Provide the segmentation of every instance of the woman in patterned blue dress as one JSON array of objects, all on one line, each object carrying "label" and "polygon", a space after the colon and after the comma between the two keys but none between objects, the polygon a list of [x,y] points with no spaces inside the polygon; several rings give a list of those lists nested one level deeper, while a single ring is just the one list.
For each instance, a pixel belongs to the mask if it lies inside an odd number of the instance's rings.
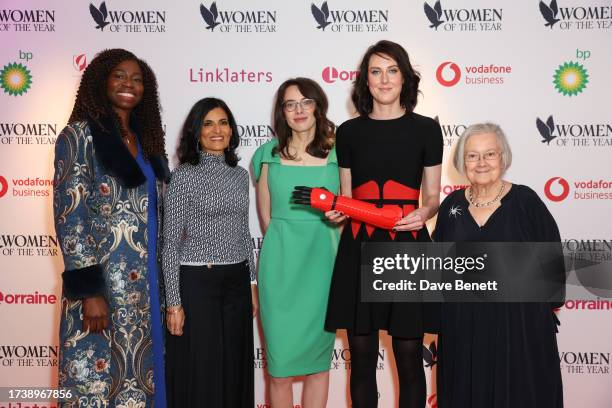
[{"label": "woman in patterned blue dress", "polygon": [[167,166],[155,76],[147,64],[128,51],[113,49],[101,52],[92,61],[83,74],[69,123],[57,138],[54,166],[54,219],[64,261],[62,307],[60,330],[59,387],[71,390],[73,398],[59,405],[74,407],[165,407],[162,307],[158,279],[158,228],[162,187],[169,174]]}]

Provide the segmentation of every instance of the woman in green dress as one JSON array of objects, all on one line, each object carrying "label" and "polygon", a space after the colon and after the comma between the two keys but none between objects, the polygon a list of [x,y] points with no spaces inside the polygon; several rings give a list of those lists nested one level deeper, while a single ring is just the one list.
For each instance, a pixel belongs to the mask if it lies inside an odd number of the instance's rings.
[{"label": "woman in green dress", "polygon": [[291,203],[291,193],[296,185],[324,187],[337,194],[339,188],[339,176],[334,143],[334,125],[326,116],[328,105],[327,99],[321,87],[311,79],[296,78],[285,81],[278,90],[274,108],[274,128],[278,139],[266,143],[257,150],[253,159],[254,174],[257,181],[257,195],[258,211],[265,236],[259,259],[259,293],[261,320],[264,332],[267,365],[270,376],[270,396],[272,406],[276,408],[293,407],[292,383],[293,377],[306,375],[302,400],[305,407],[325,407],[327,400],[330,362],[335,336],[323,329],[331,276],[339,239],[339,232],[336,226],[327,222],[321,213],[309,207]]}]

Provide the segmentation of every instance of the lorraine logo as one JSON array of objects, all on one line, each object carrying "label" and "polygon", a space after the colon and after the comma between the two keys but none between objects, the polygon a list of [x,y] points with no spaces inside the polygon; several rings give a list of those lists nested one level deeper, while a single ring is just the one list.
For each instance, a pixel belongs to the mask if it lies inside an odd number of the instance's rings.
[{"label": "lorraine logo", "polygon": [[350,81],[355,80],[359,72],[357,71],[353,71],[339,70],[334,67],[329,66],[324,68],[322,72],[322,79],[327,83],[333,83],[338,80],[343,81]]},{"label": "lorraine logo", "polygon": [[14,96],[20,96],[27,92],[31,85],[32,81],[32,77],[28,68],[24,65],[20,63],[10,63],[4,66],[0,73],[0,86],[3,88],[4,92]]},{"label": "lorraine logo", "polygon": [[573,96],[579,94],[585,89],[588,82],[588,78],[589,76],[584,66],[576,62],[571,61],[563,64],[558,67],[553,76],[553,83],[558,92],[566,96]]},{"label": "lorraine logo", "polygon": [[213,30],[221,23],[217,21],[218,17],[218,12],[216,2],[213,2],[209,8],[206,8],[202,3],[200,6],[200,12],[204,20],[207,25],[206,29],[210,29],[212,33]]},{"label": "lorraine logo", "polygon": [[6,179],[2,176],[0,176],[0,198],[4,196],[7,193],[8,189],[8,184]]},{"label": "lorraine logo", "polygon": [[426,2],[424,4],[424,11],[431,24],[429,28],[433,28],[437,31],[438,26],[445,22],[441,18],[443,13],[440,1],[437,1],[433,8]]},{"label": "lorraine logo", "polygon": [[328,21],[330,13],[328,6],[327,1],[324,1],[319,9],[314,3],[311,6],[311,11],[314,18],[318,25],[317,29],[325,30],[325,28],[332,23]]},{"label": "lorraine logo", "polygon": [[[544,193],[548,199],[554,202],[559,202],[565,199],[569,195],[570,187],[568,182],[564,178],[560,177],[553,177],[546,182],[544,188]],[[561,193],[553,192],[552,190],[553,183],[557,183],[561,188]]]},{"label": "lorraine logo", "polygon": [[76,70],[80,72],[84,70],[86,68],[87,64],[87,59],[86,54],[81,54],[77,55],[73,55],[73,66]]},{"label": "lorraine logo", "polygon": [[552,0],[548,6],[544,1],[540,1],[539,6],[540,11],[543,17],[546,21],[545,26],[549,26],[552,29],[555,24],[561,20],[557,18],[558,12],[558,8],[556,0]]},{"label": "lorraine logo", "polygon": [[[461,71],[458,65],[450,61],[448,61],[443,63],[437,68],[436,73],[436,78],[440,84],[446,87],[451,87],[457,84],[461,78]],[[452,77],[448,78],[443,71],[449,71],[445,68],[448,67],[452,73]]]},{"label": "lorraine logo", "polygon": [[553,135],[555,128],[554,120],[551,114],[546,121],[545,123],[539,118],[536,119],[536,125],[538,130],[540,134],[543,139],[541,142],[550,145],[550,142],[558,136]]},{"label": "lorraine logo", "polygon": [[95,28],[103,31],[104,27],[110,23],[106,21],[108,16],[108,12],[104,0],[97,9],[93,4],[90,3],[90,13],[93,19],[97,25]]}]

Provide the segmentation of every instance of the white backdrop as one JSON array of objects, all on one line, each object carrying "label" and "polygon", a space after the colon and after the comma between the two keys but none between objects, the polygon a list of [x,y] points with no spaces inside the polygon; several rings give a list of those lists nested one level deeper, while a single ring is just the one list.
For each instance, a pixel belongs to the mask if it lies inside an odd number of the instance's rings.
[{"label": "white backdrop", "polygon": [[[321,0],[315,0],[320,22],[315,19],[310,2],[218,0],[216,17],[206,23],[200,11],[200,4],[212,13],[211,1],[106,0],[106,18],[100,0],[93,2],[101,20],[94,22],[88,1],[1,0],[0,7],[0,106],[0,319],[0,386],[46,386],[56,384],[57,334],[62,265],[52,224],[51,193],[53,142],[69,117],[82,70],[99,50],[122,46],[148,61],[157,74],[167,136],[167,150],[174,163],[179,128],[191,105],[201,97],[216,96],[225,100],[236,115],[242,135],[241,165],[248,168],[255,149],[273,136],[270,126],[274,90],[288,77],[307,76],[319,81],[330,99],[329,117],[338,125],[353,115],[349,95],[354,70],[367,47],[382,38],[402,43],[423,79],[417,113],[437,117],[444,130],[445,142],[442,196],[465,183],[450,166],[452,145],[467,124],[489,120],[499,123],[509,136],[515,160],[506,178],[531,187],[541,196],[557,220],[565,243],[572,248],[597,241],[603,258],[609,260],[612,252],[610,201],[612,197],[610,93],[612,6],[611,0],[506,1],[442,0],[442,4],[385,0],[328,0],[326,10]],[[586,306],[573,297],[559,313],[562,324],[559,335],[566,407],[612,407],[611,387],[612,319],[609,302]],[[350,356],[344,334],[339,332],[331,366],[330,407],[347,406],[347,378]],[[381,408],[395,405],[394,367],[389,339],[383,336],[378,374]],[[265,360],[260,338],[256,335],[256,407],[266,407],[264,370]],[[258,248],[262,241],[252,194],[251,230]],[[428,407],[436,407],[432,370],[428,367]],[[545,122],[552,116],[546,127],[538,130],[536,118]],[[423,342],[429,348],[432,337]]]}]

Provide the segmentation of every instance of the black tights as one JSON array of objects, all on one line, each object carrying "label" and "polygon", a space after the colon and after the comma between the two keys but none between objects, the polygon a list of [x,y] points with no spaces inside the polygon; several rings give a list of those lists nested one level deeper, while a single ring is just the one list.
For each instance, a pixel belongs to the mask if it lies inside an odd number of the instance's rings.
[{"label": "black tights", "polygon": [[[350,390],[353,408],[372,408],[377,407],[378,396],[376,380],[376,371],[378,360],[378,354],[379,344],[378,331],[365,335],[355,335],[348,330],[348,337],[351,354],[351,365]],[[400,391],[399,408],[424,408],[426,399],[426,388],[422,357],[422,338],[408,339],[392,337],[392,345],[397,367]]]}]

